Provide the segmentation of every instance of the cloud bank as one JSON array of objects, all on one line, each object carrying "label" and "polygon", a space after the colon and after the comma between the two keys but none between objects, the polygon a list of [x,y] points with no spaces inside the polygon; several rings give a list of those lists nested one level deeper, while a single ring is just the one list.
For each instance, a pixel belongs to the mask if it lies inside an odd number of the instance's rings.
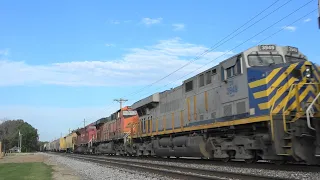
[{"label": "cloud bank", "polygon": [[[208,48],[202,45],[198,45],[184,42],[178,38],[163,40],[154,45],[141,48],[135,48],[129,49],[128,53],[124,54],[122,58],[106,61],[99,61],[95,60],[89,61],[79,61],[65,62],[42,65],[31,65],[26,62],[18,61],[0,60],[0,86],[33,85],[39,85],[44,84],[70,86],[104,86],[143,85],[154,82],[192,60]],[[211,52],[187,66],[163,81],[163,83],[171,82],[192,71],[202,66],[209,61],[225,54],[230,55],[224,51]],[[223,58],[220,58],[204,68],[199,70],[203,70],[218,63]]]}]

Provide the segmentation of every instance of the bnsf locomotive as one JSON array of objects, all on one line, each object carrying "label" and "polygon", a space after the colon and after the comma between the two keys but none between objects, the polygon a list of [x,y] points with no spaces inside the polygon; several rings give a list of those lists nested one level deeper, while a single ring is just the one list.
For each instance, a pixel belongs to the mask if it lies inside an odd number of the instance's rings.
[{"label": "bnsf locomotive", "polygon": [[[94,129],[96,134],[80,145],[76,145],[76,149],[82,148],[81,152],[88,152],[101,154],[120,155],[173,157],[197,157],[217,159],[225,161],[236,159],[252,162],[259,160],[268,160],[278,163],[289,161],[305,162],[309,164],[319,164],[320,148],[319,96],[320,90],[320,69],[306,58],[297,48],[288,46],[266,45],[261,45],[253,47],[219,63],[219,64],[184,81],[182,85],[163,92],[156,93],[137,102],[131,106],[120,109],[109,117],[101,119],[89,126]],[[78,129],[78,139],[88,133],[88,126],[81,133]]]}]

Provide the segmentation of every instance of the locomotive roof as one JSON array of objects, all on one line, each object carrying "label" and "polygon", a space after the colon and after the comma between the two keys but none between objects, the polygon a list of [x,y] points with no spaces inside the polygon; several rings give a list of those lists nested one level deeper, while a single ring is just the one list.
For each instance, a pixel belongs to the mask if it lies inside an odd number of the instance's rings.
[{"label": "locomotive roof", "polygon": [[136,109],[152,103],[158,103],[159,101],[159,93],[155,93],[151,95],[136,102],[131,106],[133,108],[131,109]]},{"label": "locomotive roof", "polygon": [[94,125],[97,125],[95,126],[102,124],[111,120],[111,117],[110,116],[108,117],[101,118],[94,123]]}]

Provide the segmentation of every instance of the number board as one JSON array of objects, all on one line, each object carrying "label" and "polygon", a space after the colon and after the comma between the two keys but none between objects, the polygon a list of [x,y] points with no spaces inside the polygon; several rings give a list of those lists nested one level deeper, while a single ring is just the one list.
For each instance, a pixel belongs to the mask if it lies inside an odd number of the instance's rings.
[{"label": "number board", "polygon": [[298,53],[299,52],[298,49],[299,48],[293,47],[288,46],[288,52],[294,53]]},{"label": "number board", "polygon": [[260,51],[275,51],[276,50],[276,46],[274,45],[260,45],[259,48]]}]

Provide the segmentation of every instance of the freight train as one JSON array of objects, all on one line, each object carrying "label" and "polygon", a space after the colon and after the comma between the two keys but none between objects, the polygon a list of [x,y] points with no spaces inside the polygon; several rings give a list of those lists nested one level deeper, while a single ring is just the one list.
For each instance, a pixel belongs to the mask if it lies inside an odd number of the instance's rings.
[{"label": "freight train", "polygon": [[212,159],[217,159],[227,162],[231,160],[243,160],[250,163],[260,160],[268,160],[276,163],[291,162],[303,162],[309,164],[319,164],[320,148],[320,118],[319,114],[320,104],[320,68],[309,60],[298,48],[289,46],[267,45],[259,45],[237,54],[202,72],[184,81],[181,85],[166,91],[155,93],[148,97],[142,99],[129,106],[120,109],[107,118],[103,118],[81,129],[76,130],[77,137],[74,152],[79,153],[89,153],[115,155],[172,157],[198,157]]}]

